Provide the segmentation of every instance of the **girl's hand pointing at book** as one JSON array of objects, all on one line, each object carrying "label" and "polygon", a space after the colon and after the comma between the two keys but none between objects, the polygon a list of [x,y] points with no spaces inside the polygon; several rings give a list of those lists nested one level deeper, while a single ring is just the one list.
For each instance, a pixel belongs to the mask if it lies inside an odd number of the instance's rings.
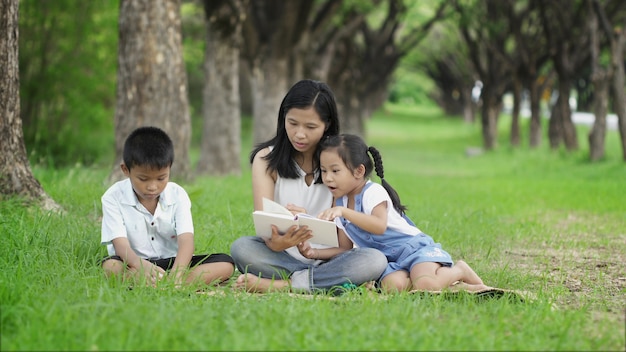
[{"label": "girl's hand pointing at book", "polygon": [[329,209],[324,210],[323,212],[318,215],[318,219],[319,218],[324,220],[333,221],[335,218],[344,216],[343,213],[343,209],[345,209],[346,208],[342,207],[337,206]]}]

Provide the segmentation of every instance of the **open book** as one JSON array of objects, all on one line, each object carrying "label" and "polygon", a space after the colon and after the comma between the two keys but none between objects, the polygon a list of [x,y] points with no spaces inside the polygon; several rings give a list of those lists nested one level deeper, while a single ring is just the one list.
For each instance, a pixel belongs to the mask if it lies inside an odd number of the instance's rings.
[{"label": "open book", "polygon": [[272,230],[271,225],[274,225],[278,227],[279,232],[284,233],[293,225],[302,226],[308,226],[312,231],[313,237],[309,241],[313,243],[322,244],[334,247],[338,247],[337,227],[334,222],[319,219],[304,213],[293,215],[288,209],[277,203],[269,199],[263,198],[263,211],[256,210],[252,214],[257,236],[265,238],[271,237]]}]

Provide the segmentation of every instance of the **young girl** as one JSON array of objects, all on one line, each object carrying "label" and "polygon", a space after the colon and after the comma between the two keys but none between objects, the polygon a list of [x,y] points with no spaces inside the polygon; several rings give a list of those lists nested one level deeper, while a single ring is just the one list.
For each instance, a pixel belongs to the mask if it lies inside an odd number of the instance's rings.
[{"label": "young girl", "polygon": [[[315,215],[333,205],[332,195],[320,179],[318,146],[321,139],[338,134],[339,122],[334,94],[326,84],[310,80],[302,80],[293,85],[284,98],[278,111],[277,132],[273,138],[256,146],[251,153],[252,183],[255,210],[262,210],[262,199],[267,198],[285,206],[294,213],[306,213]],[[252,292],[264,292],[272,290],[295,290],[307,292],[318,290],[327,290],[345,284],[359,285],[377,279],[388,265],[385,256],[380,252],[370,248],[355,248],[345,235],[340,243],[341,253],[335,256],[327,251],[324,256],[315,254],[319,247],[312,249],[313,254],[306,259],[300,254],[296,245],[311,238],[310,230],[305,227],[298,228],[294,227],[280,235],[275,227],[268,241],[256,236],[239,237],[231,246],[231,253],[241,274],[236,281],[235,286]]]},{"label": "young girl", "polygon": [[[336,202],[336,206],[322,212],[318,217],[336,221],[340,229],[340,235],[347,235],[359,248],[374,248],[384,253],[389,263],[381,278],[381,285],[384,291],[436,291],[453,286],[471,291],[480,291],[488,289],[479,276],[462,260],[454,264],[449,254],[429,236],[421,232],[404,213],[406,208],[401,204],[398,194],[384,179],[382,160],[378,151],[373,147],[368,147],[359,136],[344,134],[329,137],[321,142],[320,165],[323,183],[329,188]],[[304,256],[323,255],[310,248],[306,242],[298,246]],[[381,178],[382,186],[367,179],[375,165],[377,175]],[[373,164],[368,153],[373,157]]]}]

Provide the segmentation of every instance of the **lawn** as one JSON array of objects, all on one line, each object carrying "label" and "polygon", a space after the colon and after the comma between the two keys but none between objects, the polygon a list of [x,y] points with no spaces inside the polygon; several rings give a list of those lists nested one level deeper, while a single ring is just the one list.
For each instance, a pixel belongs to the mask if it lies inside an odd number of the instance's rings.
[{"label": "lawn", "polygon": [[[274,293],[262,295],[233,291],[228,285],[199,294],[191,289],[133,287],[105,280],[97,264],[106,251],[100,244],[100,197],[106,188],[107,166],[51,170],[35,166],[34,172],[48,193],[67,210],[64,214],[48,214],[13,199],[0,202],[0,246],[1,350],[232,350],[330,350],[351,351],[374,350],[496,350],[625,351],[626,259],[626,182],[626,164],[621,161],[617,131],[609,131],[607,138],[607,159],[593,164],[586,159],[586,127],[579,127],[580,152],[549,151],[545,140],[539,149],[508,147],[506,117],[501,118],[499,147],[494,151],[467,157],[466,150],[481,145],[480,127],[442,116],[438,109],[386,107],[368,122],[367,140],[382,152],[386,179],[396,188],[416,225],[439,242],[454,258],[466,260],[489,285],[522,291],[527,298],[524,302],[504,299],[480,300],[473,296],[385,295],[359,289],[339,296]],[[236,237],[253,234],[250,171],[246,165],[241,176],[203,177],[183,184],[192,198],[197,252],[227,252]],[[245,165],[248,150],[244,150],[241,163]]]}]

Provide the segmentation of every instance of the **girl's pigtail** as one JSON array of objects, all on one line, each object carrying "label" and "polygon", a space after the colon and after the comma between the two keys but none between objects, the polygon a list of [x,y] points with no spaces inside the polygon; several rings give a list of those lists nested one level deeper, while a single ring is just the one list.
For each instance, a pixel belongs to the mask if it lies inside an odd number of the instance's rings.
[{"label": "girl's pigtail", "polygon": [[407,210],[406,206],[402,205],[398,194],[384,178],[384,170],[381,156],[378,150],[371,146],[368,147],[368,151],[372,156],[374,163],[375,171],[377,175],[381,180],[381,183],[389,195],[392,201],[394,208],[403,216],[406,210]]}]

